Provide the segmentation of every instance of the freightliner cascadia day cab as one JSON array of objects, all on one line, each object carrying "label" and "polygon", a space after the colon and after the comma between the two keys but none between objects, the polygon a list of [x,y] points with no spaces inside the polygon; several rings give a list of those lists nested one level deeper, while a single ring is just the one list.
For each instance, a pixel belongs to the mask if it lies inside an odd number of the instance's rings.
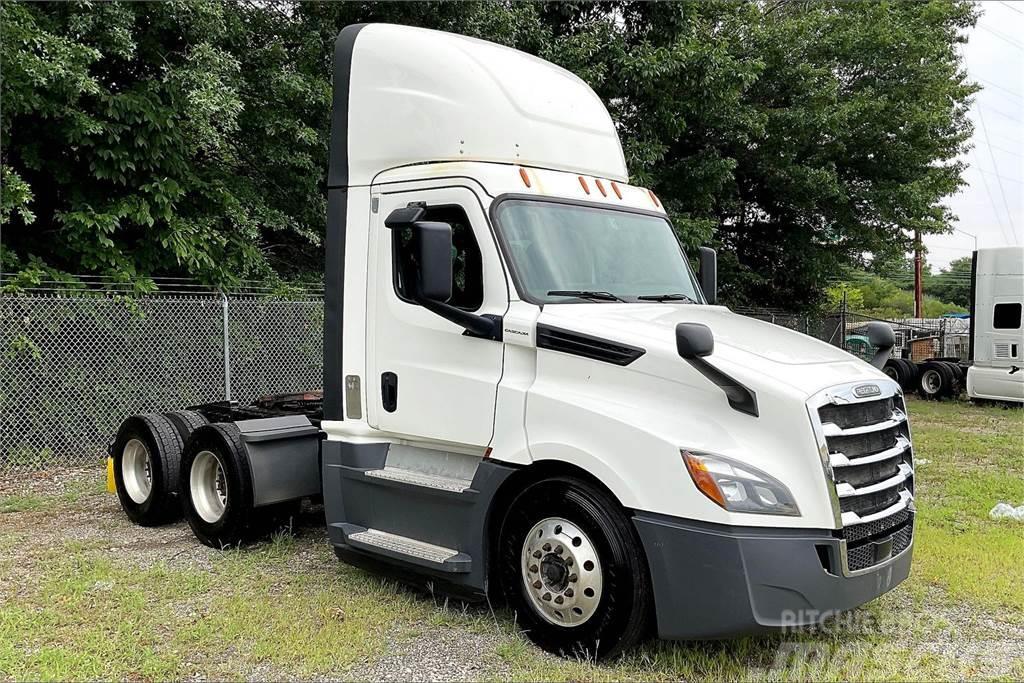
[{"label": "freightliner cascadia day cab", "polygon": [[[246,407],[222,403],[127,419],[112,447],[111,471],[125,511],[142,525],[167,521],[180,507],[200,541],[215,546],[233,545],[265,530],[304,497],[322,496],[329,539],[339,557],[469,596],[503,596],[530,638],[549,651],[607,656],[627,647],[652,630],[666,639],[713,638],[818,621],[868,602],[909,576],[914,518],[912,450],[904,400],[897,384],[871,365],[818,340],[717,307],[714,251],[702,249],[695,275],[656,195],[630,183],[615,125],[596,94],[576,75],[521,52],[459,35],[373,23],[344,28],[336,43],[328,194],[323,395],[273,397]],[[883,325],[870,329],[875,347],[892,348],[892,330]]]},{"label": "freightliner cascadia day cab", "polygon": [[1024,403],[1024,328],[1022,324],[1022,309],[1024,305],[1024,247],[1005,247],[976,250],[972,262],[972,292],[971,311],[970,364],[967,370],[967,393],[973,399],[980,399]]}]

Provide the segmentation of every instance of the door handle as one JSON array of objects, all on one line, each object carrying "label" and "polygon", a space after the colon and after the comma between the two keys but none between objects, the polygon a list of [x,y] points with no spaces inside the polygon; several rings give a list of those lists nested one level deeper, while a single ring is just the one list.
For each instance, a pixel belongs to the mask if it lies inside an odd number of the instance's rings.
[{"label": "door handle", "polygon": [[390,413],[397,409],[398,383],[398,379],[396,374],[392,372],[384,372],[381,376],[381,397],[384,410]]}]

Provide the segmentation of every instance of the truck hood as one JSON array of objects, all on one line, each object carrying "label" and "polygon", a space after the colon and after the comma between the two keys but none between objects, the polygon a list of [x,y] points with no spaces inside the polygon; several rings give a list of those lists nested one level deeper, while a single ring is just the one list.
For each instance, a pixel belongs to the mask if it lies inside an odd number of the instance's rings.
[{"label": "truck hood", "polygon": [[[678,356],[675,346],[675,327],[680,322],[704,323],[713,331],[716,351],[707,359],[725,371],[751,378],[755,385],[767,380],[786,385],[806,397],[826,387],[845,382],[884,379],[885,375],[866,362],[830,344],[774,324],[736,314],[724,307],[668,303],[635,304],[599,303],[574,303],[545,306],[537,322],[641,347],[656,356],[643,365],[658,373],[685,362]],[[668,365],[664,368],[651,367],[649,362],[654,361],[656,366]]]}]

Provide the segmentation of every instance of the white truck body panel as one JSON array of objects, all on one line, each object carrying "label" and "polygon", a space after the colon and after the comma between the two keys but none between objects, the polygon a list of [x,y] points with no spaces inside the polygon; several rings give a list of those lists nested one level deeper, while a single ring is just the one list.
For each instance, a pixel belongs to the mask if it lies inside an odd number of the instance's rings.
[{"label": "white truck body panel", "polygon": [[1024,247],[1007,247],[980,250],[976,252],[972,329],[973,337],[973,364],[967,372],[967,391],[972,398],[1024,402],[1024,369],[1011,372],[1014,367],[1024,367],[1024,331],[1021,320],[1021,310],[1024,305]]}]

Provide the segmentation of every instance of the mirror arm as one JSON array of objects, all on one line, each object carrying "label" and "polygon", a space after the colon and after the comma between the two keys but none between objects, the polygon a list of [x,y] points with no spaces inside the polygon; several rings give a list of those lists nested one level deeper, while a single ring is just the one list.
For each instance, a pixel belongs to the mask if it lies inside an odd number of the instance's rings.
[{"label": "mirror arm", "polygon": [[500,317],[489,315],[478,315],[461,309],[442,302],[427,299],[418,295],[415,300],[426,309],[464,328],[470,336],[498,341],[502,341],[502,326]]}]

